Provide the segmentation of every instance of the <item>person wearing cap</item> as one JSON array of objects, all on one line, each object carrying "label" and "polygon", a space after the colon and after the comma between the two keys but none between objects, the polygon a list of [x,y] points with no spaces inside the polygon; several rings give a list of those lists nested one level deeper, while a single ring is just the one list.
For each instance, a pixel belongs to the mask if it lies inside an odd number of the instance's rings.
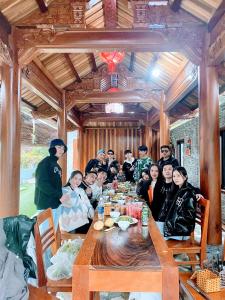
[{"label": "person wearing cap", "polygon": [[62,174],[62,170],[57,162],[59,158],[63,156],[63,154],[67,151],[67,147],[61,139],[55,139],[50,142],[49,153],[50,155],[46,157],[41,161],[39,163],[36,169],[35,174],[35,189],[34,202],[37,208],[38,212],[40,212],[48,208],[52,208],[54,223],[57,229],[59,216],[57,209],[63,201],[67,200],[68,195],[62,195],[62,182],[61,178]]},{"label": "person wearing cap", "polygon": [[134,179],[137,183],[141,177],[142,171],[145,169],[149,169],[153,161],[147,154],[148,150],[148,148],[146,145],[142,145],[138,147],[139,155],[139,160],[138,158],[135,164],[134,173]]},{"label": "person wearing cap", "polygon": [[99,149],[97,153],[97,157],[95,159],[91,159],[87,164],[85,170],[85,174],[91,172],[89,171],[93,171],[98,172],[99,169],[103,169],[107,171],[108,167],[107,161],[106,160],[105,153],[104,149]]}]

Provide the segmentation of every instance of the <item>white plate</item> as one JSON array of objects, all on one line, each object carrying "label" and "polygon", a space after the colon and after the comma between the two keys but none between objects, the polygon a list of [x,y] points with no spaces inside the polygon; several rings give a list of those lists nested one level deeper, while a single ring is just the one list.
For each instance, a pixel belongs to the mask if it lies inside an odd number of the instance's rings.
[{"label": "white plate", "polygon": [[[132,224],[130,221],[130,225],[137,224],[138,222],[138,220],[137,219],[132,217]],[[119,219],[120,217],[115,221],[113,222],[117,224],[118,224]]]}]

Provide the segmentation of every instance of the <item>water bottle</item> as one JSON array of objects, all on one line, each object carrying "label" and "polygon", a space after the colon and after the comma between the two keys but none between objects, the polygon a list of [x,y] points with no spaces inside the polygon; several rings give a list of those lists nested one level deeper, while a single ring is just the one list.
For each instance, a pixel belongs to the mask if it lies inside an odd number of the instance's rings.
[{"label": "water bottle", "polygon": [[98,220],[102,220],[103,222],[104,218],[104,200],[102,196],[99,198],[98,209],[97,207],[98,213]]},{"label": "water bottle", "polygon": [[148,225],[149,211],[147,205],[143,205],[142,210],[142,226],[146,226]]}]

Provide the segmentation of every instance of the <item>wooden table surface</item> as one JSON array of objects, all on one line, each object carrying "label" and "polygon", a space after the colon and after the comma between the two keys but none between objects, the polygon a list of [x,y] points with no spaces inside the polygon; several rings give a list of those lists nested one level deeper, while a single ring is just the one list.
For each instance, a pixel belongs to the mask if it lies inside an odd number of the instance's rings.
[{"label": "wooden table surface", "polygon": [[131,291],[150,292],[162,292],[163,300],[179,300],[179,283],[178,268],[166,244],[157,227],[153,218],[149,218],[149,223],[147,227],[142,227],[140,223],[130,226],[127,231],[123,231],[117,227],[111,231],[106,232],[94,230],[93,225],[91,227],[79,253],[74,263],[72,283],[73,289],[73,300],[91,300],[93,295],[92,291],[110,291],[127,292]]}]

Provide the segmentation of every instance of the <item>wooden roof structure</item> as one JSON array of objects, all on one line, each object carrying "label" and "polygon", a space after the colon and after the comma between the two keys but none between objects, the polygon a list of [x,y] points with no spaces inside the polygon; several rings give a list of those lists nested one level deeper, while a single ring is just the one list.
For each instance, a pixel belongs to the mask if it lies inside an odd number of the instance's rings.
[{"label": "wooden roof structure", "polygon": [[[194,26],[198,28],[210,26],[214,16],[221,4],[221,0],[212,1],[208,0],[195,1],[191,0],[172,1],[166,6],[161,7],[161,13],[158,13],[157,6],[148,6],[155,16],[151,20],[151,16],[144,20],[138,20],[139,2],[146,9],[148,1],[133,1],[119,0],[115,2],[110,0],[72,1],[50,0],[46,1],[40,0],[12,1],[8,0],[0,2],[0,11],[9,24],[21,29],[25,28],[36,29],[45,33],[66,28],[66,30],[77,29],[93,30],[98,29],[110,29],[114,30],[146,28],[146,21],[149,23],[147,27],[155,29],[154,25],[164,25],[176,28],[184,26]],[[170,114],[174,121],[183,114],[188,114],[199,105],[194,90],[197,85],[197,67],[183,51],[175,52],[129,51],[125,50],[125,57],[121,65],[119,65],[118,78],[119,88],[128,92],[121,97],[125,98],[125,115],[115,117],[116,122],[131,120],[135,122],[139,120],[147,120],[147,114],[156,115],[156,108],[159,113],[159,106],[145,99],[148,95],[139,97],[137,102],[130,95],[134,90],[138,90],[141,84],[141,89],[150,91],[155,90],[163,91],[171,97],[173,109]],[[100,81],[107,81],[102,73],[108,72],[98,53],[104,50],[104,45],[99,49],[90,49],[93,51],[64,51],[37,54],[30,62],[31,69],[38,74],[42,81],[46,79],[55,88],[59,101],[63,90],[80,89],[79,94],[80,101],[75,101],[70,108],[70,114],[75,116],[72,128],[80,124],[84,126],[108,126],[109,118],[105,113],[104,103],[111,101],[110,93],[102,97],[98,104],[95,97],[85,96],[85,100],[81,97],[86,85],[90,84],[91,80],[96,82],[96,77]],[[26,72],[23,72],[22,89],[21,95],[23,103],[30,106],[35,118],[55,118],[57,111],[46,102],[46,95],[41,93],[35,87],[26,77]],[[110,86],[103,88],[95,85],[95,89],[105,93]],[[154,119],[155,123],[150,125],[158,129],[159,114]],[[220,83],[223,90],[225,82],[221,76]],[[155,77],[152,71],[158,69],[159,76]],[[128,83],[127,76],[131,82],[128,90],[124,85]],[[179,107],[178,102],[186,98]],[[182,24],[177,22],[182,18],[184,18]],[[171,17],[176,18],[175,22],[171,22]],[[75,92],[74,97],[79,97]],[[138,113],[133,116],[133,112]]]}]

